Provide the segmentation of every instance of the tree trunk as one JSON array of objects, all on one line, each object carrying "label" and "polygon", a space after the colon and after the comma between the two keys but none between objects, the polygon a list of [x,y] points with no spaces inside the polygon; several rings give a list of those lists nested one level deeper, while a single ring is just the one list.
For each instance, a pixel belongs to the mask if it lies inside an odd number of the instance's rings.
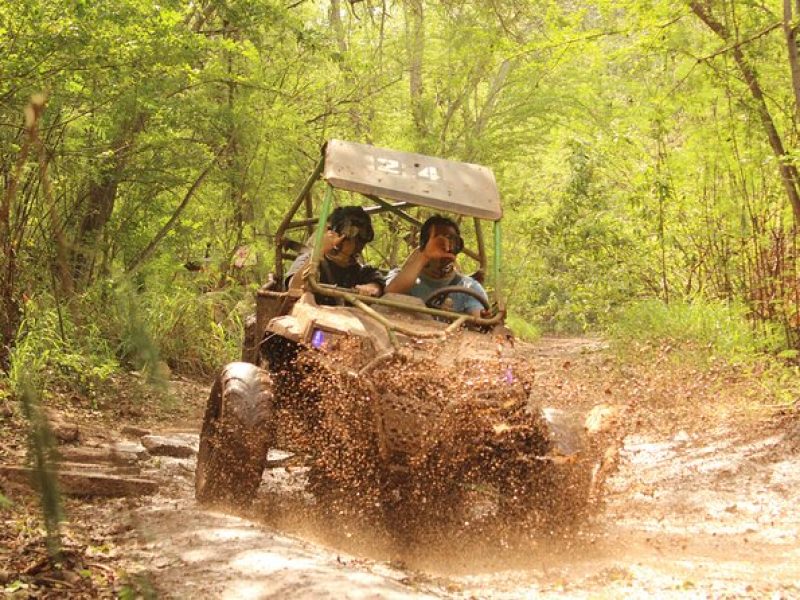
[{"label": "tree trunk", "polygon": [[[800,115],[800,58],[798,57],[797,36],[797,29],[792,22],[792,0],[784,0],[783,4],[784,12],[783,28],[786,40],[789,63],[792,81],[792,85],[795,101],[795,119]],[[800,0],[797,4],[800,5]],[[800,12],[800,7],[797,11]]]},{"label": "tree trunk", "polygon": [[348,50],[344,27],[341,18],[341,5],[339,0],[331,0],[329,11],[329,18],[331,26],[335,33],[338,47],[340,52],[344,54]]},{"label": "tree trunk", "polygon": [[7,181],[0,207],[0,270],[0,368],[4,369],[8,367],[9,351],[17,335],[17,330],[22,318],[22,311],[19,299],[20,294],[16,284],[18,268],[16,260],[19,239],[15,245],[13,232],[15,219],[12,214],[12,209],[22,174],[32,146],[36,144],[38,137],[38,127],[45,104],[44,96],[34,95],[26,108],[24,115],[25,120],[22,144],[12,173]]},{"label": "tree trunk", "polygon": [[430,133],[424,105],[423,61],[424,57],[424,10],[422,0],[411,0],[406,5],[406,22],[408,41],[409,67],[409,86],[412,117],[420,143],[420,149],[424,147]]},{"label": "tree trunk", "polygon": [[[348,87],[347,95],[356,97],[356,90],[364,86],[359,81],[359,77],[345,58],[349,50],[347,35],[341,16],[341,5],[340,0],[330,0],[329,17],[330,24],[336,35],[337,45],[342,58],[340,65],[344,75],[344,80]],[[359,102],[353,102],[349,104],[348,114],[353,127],[355,137],[360,140],[368,133],[365,129],[361,111],[366,104],[363,100]]]},{"label": "tree trunk", "polygon": [[92,280],[94,264],[97,253],[97,247],[102,237],[103,230],[111,218],[116,200],[119,181],[126,166],[136,135],[144,129],[147,120],[143,113],[139,113],[133,118],[128,127],[124,128],[112,145],[110,150],[114,154],[110,164],[97,180],[90,183],[86,196],[85,210],[76,235],[76,241],[71,260],[74,281],[77,287],[86,287]]},{"label": "tree trunk", "polygon": [[[778,160],[780,176],[788,199],[796,217],[800,220],[800,176],[796,167],[788,162],[785,149],[781,138],[768,107],[755,70],[743,53],[741,46],[737,44],[732,46],[732,55],[749,89],[756,106],[755,107],[774,154]],[[689,3],[692,10],[726,45],[731,45],[734,40],[726,26],[714,17],[705,3],[696,0]]]}]

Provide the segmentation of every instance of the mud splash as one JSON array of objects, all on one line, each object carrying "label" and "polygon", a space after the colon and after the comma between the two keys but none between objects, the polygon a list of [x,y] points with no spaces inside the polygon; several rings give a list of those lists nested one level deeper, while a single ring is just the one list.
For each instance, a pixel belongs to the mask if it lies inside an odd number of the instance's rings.
[{"label": "mud splash", "polygon": [[507,547],[543,534],[551,536],[579,522],[585,511],[603,446],[584,444],[582,426],[552,428],[531,389],[536,376],[532,362],[517,359],[461,360],[449,366],[405,355],[393,356],[368,372],[357,372],[348,360],[359,353],[343,339],[336,354],[301,351],[275,379],[285,383],[283,398],[276,394],[283,421],[297,419],[282,437],[287,447],[307,456],[304,488],[312,498],[315,511],[327,513],[349,537],[364,529],[369,539],[385,538],[402,547],[451,545],[453,540],[496,538]]},{"label": "mud splash", "polygon": [[[306,491],[307,467],[272,468],[265,475],[258,502],[240,517],[202,511],[190,499],[188,482],[184,499],[163,499],[137,512],[144,536],[130,556],[141,556],[163,597],[335,597],[420,598],[623,597],[696,597],[791,598],[800,596],[800,518],[796,510],[800,485],[800,460],[790,426],[776,427],[772,419],[707,421],[697,407],[711,406],[707,394],[729,414],[736,414],[709,384],[686,392],[696,378],[628,369],[623,375],[598,352],[580,353],[587,347],[574,343],[575,352],[566,353],[562,341],[538,354],[532,391],[550,404],[580,412],[610,396],[627,404],[617,469],[611,473],[603,503],[575,527],[546,535],[526,535],[514,539],[514,523],[489,536],[489,518],[483,516],[486,527],[455,527],[410,549],[356,517],[319,509],[316,498]],[[495,509],[489,493],[477,488],[465,501],[479,508],[488,502],[487,516]]]}]

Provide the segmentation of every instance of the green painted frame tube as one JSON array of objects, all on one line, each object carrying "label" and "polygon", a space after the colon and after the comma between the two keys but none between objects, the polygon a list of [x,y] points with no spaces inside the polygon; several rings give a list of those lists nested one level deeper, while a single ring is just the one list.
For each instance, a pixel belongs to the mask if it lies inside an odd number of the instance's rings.
[{"label": "green painted frame tube", "polygon": [[502,275],[501,271],[502,257],[502,238],[501,223],[499,220],[494,222],[494,245],[493,268],[493,280],[495,288],[495,294],[498,304],[498,306],[501,311],[505,309],[505,300],[502,291]]},{"label": "green painted frame tube", "polygon": [[327,184],[325,194],[321,206],[319,219],[314,237],[314,246],[311,261],[311,269],[309,274],[315,276],[318,271],[318,266],[321,258],[323,237],[327,227],[327,223],[332,207],[334,194],[332,185]]}]

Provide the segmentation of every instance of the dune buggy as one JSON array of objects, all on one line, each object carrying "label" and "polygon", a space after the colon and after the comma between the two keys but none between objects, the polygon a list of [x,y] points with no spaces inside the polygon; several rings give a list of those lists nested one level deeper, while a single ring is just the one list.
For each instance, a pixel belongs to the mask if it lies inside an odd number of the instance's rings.
[{"label": "dune buggy", "polygon": [[[275,235],[275,274],[257,294],[255,318],[248,327],[241,361],[225,366],[213,385],[203,422],[196,474],[196,496],[199,501],[246,504],[254,498],[261,482],[269,449],[281,448],[301,457],[308,468],[308,490],[321,502],[375,513],[390,521],[400,514],[440,514],[444,502],[450,515],[470,490],[489,490],[498,512],[542,517],[558,508],[570,487],[574,496],[587,497],[591,486],[591,469],[565,469],[565,464],[581,460],[573,439],[560,440],[552,421],[530,395],[531,372],[524,357],[517,356],[511,334],[504,324],[505,308],[501,284],[501,205],[494,177],[487,167],[331,139],[323,148],[322,158],[288,210]],[[420,226],[419,212],[432,210],[457,215],[463,225],[473,222],[464,254],[477,265],[491,298],[491,316],[474,317],[437,308],[435,302],[397,294],[372,297],[318,282],[322,230],[339,194],[364,200],[367,213],[390,218],[384,237],[397,241],[404,226],[412,235]],[[302,289],[287,291],[284,284],[284,264],[302,250],[304,238],[315,248]],[[325,182],[323,198],[313,198],[312,189],[321,180]],[[483,225],[492,224],[491,252],[487,247]],[[330,307],[316,302],[322,296],[337,300]],[[441,296],[459,292],[447,288]]]}]

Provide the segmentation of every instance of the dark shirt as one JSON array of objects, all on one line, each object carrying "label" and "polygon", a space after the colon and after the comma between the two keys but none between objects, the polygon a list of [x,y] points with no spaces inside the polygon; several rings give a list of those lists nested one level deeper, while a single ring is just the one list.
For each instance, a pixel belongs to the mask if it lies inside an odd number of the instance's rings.
[{"label": "dark shirt", "polygon": [[[385,279],[383,275],[377,268],[367,265],[356,263],[343,267],[323,257],[320,262],[318,281],[322,283],[347,288],[353,288],[357,285],[376,283],[383,288],[385,287]],[[311,251],[299,255],[288,270],[285,279],[285,284],[287,288],[293,275],[301,271],[308,263],[311,257]],[[336,298],[315,294],[315,298],[318,304],[336,305]]]}]

